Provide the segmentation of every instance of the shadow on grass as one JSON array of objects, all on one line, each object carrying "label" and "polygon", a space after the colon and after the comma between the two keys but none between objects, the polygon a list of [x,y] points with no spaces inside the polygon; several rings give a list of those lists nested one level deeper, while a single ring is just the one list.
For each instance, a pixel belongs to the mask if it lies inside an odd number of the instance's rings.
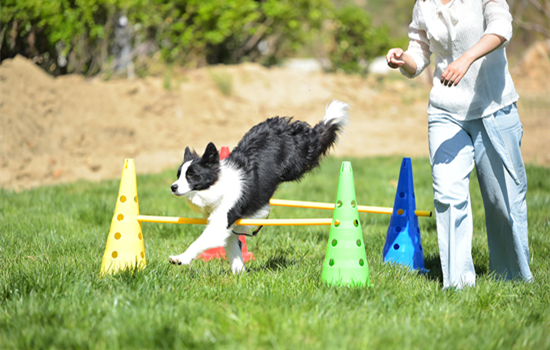
[{"label": "shadow on grass", "polygon": [[[428,279],[432,281],[436,281],[443,285],[443,275],[441,265],[440,257],[439,253],[435,254],[431,254],[425,257],[425,268],[429,271],[423,275]],[[479,252],[475,248],[472,253],[474,260],[474,268],[477,276],[485,276],[489,274],[488,268],[486,263],[480,263],[476,261],[475,257],[477,257]]]},{"label": "shadow on grass", "polygon": [[255,272],[268,270],[269,271],[276,271],[288,268],[289,266],[299,265],[308,252],[299,258],[289,258],[289,256],[292,256],[291,252],[280,250],[269,256],[265,262],[259,264],[259,266],[250,267],[248,270],[250,272]]},{"label": "shadow on grass", "polygon": [[423,275],[429,280],[438,282],[441,285],[443,285],[443,277],[440,260],[440,254],[430,254],[424,258],[425,269],[429,271]]}]

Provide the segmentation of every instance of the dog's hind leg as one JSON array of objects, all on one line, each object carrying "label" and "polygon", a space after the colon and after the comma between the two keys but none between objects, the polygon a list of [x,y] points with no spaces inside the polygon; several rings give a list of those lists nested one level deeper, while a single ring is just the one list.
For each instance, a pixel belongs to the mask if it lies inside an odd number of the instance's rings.
[{"label": "dog's hind leg", "polygon": [[239,235],[232,234],[227,238],[227,242],[225,246],[225,250],[228,259],[231,265],[232,272],[235,274],[244,272],[245,268],[243,259],[242,254],[242,244],[239,239]]},{"label": "dog's hind leg", "polygon": [[169,262],[178,265],[189,265],[199,254],[208,249],[224,246],[229,237],[234,235],[225,226],[223,222],[220,224],[209,224],[198,239],[193,242],[185,252],[179,255],[169,257]]}]

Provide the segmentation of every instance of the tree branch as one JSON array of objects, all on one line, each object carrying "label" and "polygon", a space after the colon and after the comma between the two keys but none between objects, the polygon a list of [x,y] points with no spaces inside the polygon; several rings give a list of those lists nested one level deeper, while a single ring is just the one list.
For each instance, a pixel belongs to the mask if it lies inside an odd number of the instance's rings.
[{"label": "tree branch", "polygon": [[261,39],[266,30],[273,24],[274,20],[273,18],[267,18],[260,26],[256,32],[247,42],[247,43],[233,54],[233,60],[236,61],[245,53],[252,49]]},{"label": "tree branch", "polygon": [[516,20],[517,25],[525,30],[529,30],[538,32],[550,38],[550,29],[544,27],[538,24],[534,23],[527,23],[520,20]]},{"label": "tree branch", "polygon": [[546,16],[546,17],[550,18],[550,9],[549,2],[547,1],[545,1],[544,5],[535,0],[527,0],[530,4],[534,6],[537,10],[545,14]]}]

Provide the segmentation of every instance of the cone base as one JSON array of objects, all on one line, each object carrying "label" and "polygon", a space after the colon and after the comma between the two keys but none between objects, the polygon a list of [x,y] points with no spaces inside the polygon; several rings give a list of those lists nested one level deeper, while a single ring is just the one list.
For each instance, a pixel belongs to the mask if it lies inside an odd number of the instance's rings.
[{"label": "cone base", "polygon": [[322,281],[329,285],[336,286],[342,286],[346,285],[353,286],[371,286],[370,281],[368,270],[366,266],[360,269],[354,268],[338,268],[334,269],[333,267],[327,266],[323,268]]},{"label": "cone base", "polygon": [[[200,259],[206,262],[215,259],[227,259],[224,247],[218,247],[216,248],[208,249],[199,255]],[[248,252],[247,248],[246,237],[244,236],[240,236],[239,239],[242,243],[242,252],[243,262],[247,262],[255,259],[253,253]]]}]

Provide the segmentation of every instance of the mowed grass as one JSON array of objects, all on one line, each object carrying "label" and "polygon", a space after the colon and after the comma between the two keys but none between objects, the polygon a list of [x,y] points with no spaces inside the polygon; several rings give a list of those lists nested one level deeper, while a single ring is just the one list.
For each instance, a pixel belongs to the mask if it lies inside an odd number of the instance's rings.
[{"label": "mowed grass", "polygon": [[[474,220],[473,256],[478,277],[476,288],[441,291],[441,275],[434,218],[419,218],[428,274],[422,274],[382,262],[382,252],[390,217],[386,215],[360,214],[372,284],[371,288],[331,287],[324,285],[320,279],[329,233],[329,227],[264,227],[257,238],[248,239],[248,247],[257,259],[247,264],[247,274],[232,276],[227,261],[195,262],[190,266],[176,267],[167,262],[168,255],[182,252],[201,232],[203,226],[156,224],[142,224],[148,264],[145,269],[101,278],[99,271],[118,191],[119,181],[85,182],[35,189],[18,193],[1,189],[0,245],[0,349],[48,348],[109,349],[169,349],[182,348],[211,349],[273,348],[288,349],[448,349],[550,349],[550,211],[550,169],[528,166],[529,187],[528,197],[531,263],[535,283],[501,282],[489,275],[484,212],[475,174],[471,183]],[[383,158],[352,159],[358,204],[392,207],[402,158]],[[170,195],[169,187],[176,173],[172,171],[156,175],[137,176],[141,214],[197,217],[182,200]],[[322,166],[299,183],[284,184],[276,193],[276,198],[335,202],[341,159],[330,158],[323,161]],[[417,209],[433,209],[430,168],[428,159],[413,159]],[[273,208],[271,218],[331,217],[331,211]]]}]

